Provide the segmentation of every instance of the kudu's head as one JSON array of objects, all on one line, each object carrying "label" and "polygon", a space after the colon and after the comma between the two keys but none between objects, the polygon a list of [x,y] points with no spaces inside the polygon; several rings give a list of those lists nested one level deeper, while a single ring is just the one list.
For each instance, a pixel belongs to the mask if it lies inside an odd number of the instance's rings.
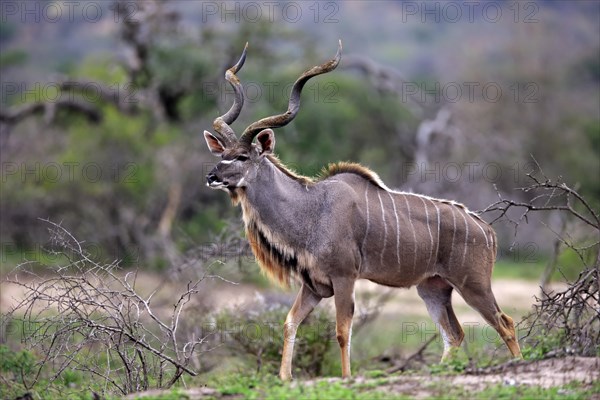
[{"label": "kudu's head", "polygon": [[[238,117],[242,109],[244,101],[244,95],[242,85],[236,74],[242,67],[245,62],[248,44],[247,43],[238,62],[232,67],[226,71],[225,78],[232,86],[235,98],[232,106],[225,114],[215,119],[213,125],[216,135],[204,130],[204,137],[211,152],[215,155],[221,157],[221,161],[213,168],[207,176],[207,186],[216,189],[222,189],[227,191],[231,194],[238,188],[242,188],[256,178],[262,159],[273,152],[275,144],[275,136],[272,128],[285,126],[294,119],[300,107],[300,94],[306,82],[314,76],[328,72],[336,68],[341,58],[342,45],[340,40],[336,56],[331,60],[321,65],[313,67],[305,72],[297,79],[292,88],[287,111],[283,114],[267,117],[253,123],[246,128],[239,139],[230,126]],[[255,136],[258,143],[253,143]]]}]

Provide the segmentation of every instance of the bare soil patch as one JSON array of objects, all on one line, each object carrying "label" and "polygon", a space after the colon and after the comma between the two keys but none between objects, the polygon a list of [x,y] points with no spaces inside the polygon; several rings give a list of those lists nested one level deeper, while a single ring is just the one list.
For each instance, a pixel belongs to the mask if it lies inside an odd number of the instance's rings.
[{"label": "bare soil patch", "polygon": [[594,357],[566,357],[564,358],[553,358],[545,360],[530,362],[522,361],[511,365],[507,365],[491,369],[495,372],[486,373],[484,370],[483,374],[478,376],[486,377],[488,382],[502,377],[502,382],[514,382],[514,384],[534,385],[546,388],[568,384],[569,382],[576,381],[585,384],[591,384],[600,379],[600,358]]},{"label": "bare soil patch", "polygon": [[524,385],[529,386],[538,386],[543,388],[560,387],[573,382],[578,382],[586,388],[600,379],[600,358],[574,357],[567,357],[535,361],[521,361],[482,371],[478,374],[442,375],[412,375],[395,377],[387,384],[381,387],[386,391],[397,394],[406,394],[421,398],[433,395],[444,385],[460,386],[470,392],[476,393],[488,387],[497,385],[516,386]]}]

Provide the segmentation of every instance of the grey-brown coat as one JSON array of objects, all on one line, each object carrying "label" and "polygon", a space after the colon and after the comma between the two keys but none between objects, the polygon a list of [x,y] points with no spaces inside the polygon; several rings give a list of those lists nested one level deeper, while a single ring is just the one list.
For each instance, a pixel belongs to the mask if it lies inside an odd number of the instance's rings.
[{"label": "grey-brown coat", "polygon": [[205,131],[204,136],[211,152],[223,158],[207,176],[207,186],[227,191],[236,205],[241,204],[247,237],[263,271],[283,285],[296,281],[302,284],[297,298],[286,319],[283,356],[280,374],[282,379],[291,379],[293,346],[297,328],[322,298],[334,296],[336,311],[336,332],[341,351],[343,377],[350,376],[350,342],[354,300],[354,285],[357,279],[367,279],[380,284],[395,287],[416,287],[434,321],[440,328],[445,345],[444,357],[448,356],[452,348],[460,346],[464,333],[452,309],[451,294],[454,289],[497,330],[514,356],[521,356],[512,320],[499,309],[491,289],[491,275],[496,255],[497,243],[494,231],[486,222],[459,203],[416,194],[390,190],[375,173],[360,165],[351,163],[331,164],[317,180],[301,176],[286,167],[272,154],[275,146],[275,135],[271,128],[282,126],[290,122],[299,110],[301,90],[306,81],[316,75],[328,72],[338,65],[341,55],[341,43],[335,58],[302,74],[293,87],[288,111],[281,115],[265,118],[250,125],[238,141],[229,125],[238,117],[243,101],[241,85],[235,74],[244,64],[246,48],[238,64],[227,71],[226,78],[233,86],[236,99],[231,109],[213,123],[217,136]]}]

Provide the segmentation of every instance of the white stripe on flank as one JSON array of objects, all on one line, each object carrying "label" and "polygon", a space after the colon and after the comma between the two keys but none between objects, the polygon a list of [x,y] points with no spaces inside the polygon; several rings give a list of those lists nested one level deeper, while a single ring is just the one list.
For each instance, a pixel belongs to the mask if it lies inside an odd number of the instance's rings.
[{"label": "white stripe on flank", "polygon": [[464,209],[471,217],[478,218],[477,214],[469,210],[461,203],[451,200],[436,198],[429,196],[421,194],[414,193],[402,191],[393,190],[388,187],[381,179],[378,174],[373,171],[368,170],[373,181],[377,185],[382,189],[394,194],[410,195],[419,197],[434,201],[438,201],[442,202],[446,204],[457,206]]},{"label": "white stripe on flank", "polygon": [[464,288],[466,282],[469,276],[469,274],[465,274],[464,278],[462,280],[460,287],[461,289]]},{"label": "white stripe on flank", "polygon": [[471,218],[476,224],[482,232],[484,235],[486,243],[486,247],[489,248],[489,243],[488,239],[487,234],[483,228],[481,226],[477,220],[471,215],[469,215]]},{"label": "white stripe on flank", "polygon": [[380,195],[380,191],[378,189],[377,193],[379,200],[381,209],[383,226],[384,226],[384,230],[383,247],[380,256],[380,262],[383,267],[383,260],[386,247],[387,237],[388,232],[387,231],[387,225],[385,219],[385,212],[382,200]]},{"label": "white stripe on flank", "polygon": [[396,223],[397,238],[396,243],[397,260],[400,270],[400,232],[399,221],[397,213],[397,211],[394,199],[391,193],[387,192],[389,197],[392,201],[393,207]]},{"label": "white stripe on flank", "polygon": [[440,212],[438,206],[432,201],[436,210],[437,216],[437,239],[435,255],[435,263],[437,263],[439,254],[440,234],[440,223],[441,225]]},{"label": "white stripe on flank", "polygon": [[408,212],[408,219],[411,226],[413,235],[414,252],[413,273],[416,269],[417,257],[417,246],[416,233],[414,227],[414,225],[412,221],[411,216],[410,206],[406,195],[404,194],[403,193],[406,204]]},{"label": "white stripe on flank", "polygon": [[365,234],[362,245],[362,250],[363,256],[366,260],[365,248],[367,239],[369,233],[370,225],[369,205],[368,198],[368,189],[370,184],[368,181],[366,186],[365,193],[366,213],[367,224]]},{"label": "white stripe on flank", "polygon": [[461,270],[464,265],[467,250],[468,242],[468,235],[469,231],[468,228],[468,224],[465,216],[464,213],[461,213],[465,223],[465,240],[463,252],[461,267]]},{"label": "white stripe on flank", "polygon": [[[450,263],[452,263],[452,257],[453,253],[455,236],[456,228],[456,221],[454,212],[454,208],[452,205],[450,208],[452,214],[453,220],[453,224],[452,239],[448,261]],[[447,266],[450,267],[450,265]]]},{"label": "white stripe on flank", "polygon": [[[469,210],[462,204],[458,202],[450,200],[436,198],[420,194],[393,190],[388,187],[374,171],[367,170],[370,176],[372,182],[380,188],[387,191],[390,196],[393,194],[400,194],[404,196],[408,212],[408,218],[413,231],[413,237],[415,241],[415,251],[413,271],[416,269],[417,257],[417,250],[416,235],[414,225],[411,219],[410,206],[407,197],[409,195],[420,198],[423,202],[425,208],[427,220],[427,224],[431,240],[432,240],[431,251],[433,251],[433,237],[429,223],[429,218],[425,200],[426,199],[432,202],[436,208],[438,219],[438,247],[436,252],[439,252],[439,241],[440,225],[441,221],[438,207],[435,202],[440,202],[459,209],[458,211],[464,211],[461,214],[465,223],[465,246],[463,250],[462,263],[464,264],[466,257],[467,247],[469,239],[469,231],[468,224],[465,213],[473,220],[484,235],[487,248],[493,247],[494,243],[493,231],[488,233],[480,223],[486,223],[477,214]],[[453,214],[453,234],[451,254],[454,246],[456,227],[456,220],[454,210],[450,209]],[[397,235],[397,248],[399,248],[399,235]],[[397,224],[397,231],[399,234],[399,224]],[[362,246],[364,247],[366,240],[366,236]],[[428,264],[431,260],[431,252]]]},{"label": "white stripe on flank", "polygon": [[425,209],[426,219],[426,223],[428,230],[428,231],[430,238],[430,252],[426,267],[429,267],[430,263],[433,253],[433,245],[434,247],[433,237],[429,221],[429,216],[427,207],[424,198],[421,198],[423,205]]}]

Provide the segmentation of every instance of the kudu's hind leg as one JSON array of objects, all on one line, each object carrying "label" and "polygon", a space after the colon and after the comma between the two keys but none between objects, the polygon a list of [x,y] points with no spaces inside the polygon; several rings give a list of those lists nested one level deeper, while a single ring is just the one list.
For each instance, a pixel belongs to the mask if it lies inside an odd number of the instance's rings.
[{"label": "kudu's hind leg", "polygon": [[352,322],[354,311],[354,279],[339,279],[333,281],[334,299],[336,310],[336,336],[340,347],[341,355],[342,377],[347,378],[351,376],[350,359],[350,349]]},{"label": "kudu's hind leg", "polygon": [[282,355],[282,361],[280,371],[280,377],[283,381],[292,379],[292,363],[294,344],[298,327],[303,320],[310,314],[316,305],[320,302],[321,298],[303,285],[298,294],[294,303],[287,316],[284,327],[284,343]]},{"label": "kudu's hind leg", "polygon": [[429,313],[435,324],[439,327],[444,343],[444,352],[442,357],[442,361],[446,360],[452,353],[452,349],[459,348],[464,338],[464,332],[454,313],[451,302],[451,295],[453,288],[448,282],[441,278],[436,276],[425,280],[416,287],[419,295],[424,301]]},{"label": "kudu's hind leg", "polygon": [[519,345],[517,339],[514,324],[512,318],[500,310],[496,301],[490,285],[481,285],[481,283],[467,281],[460,291],[461,295],[468,304],[480,313],[485,320],[495,329],[503,340],[514,357],[522,357]]}]

